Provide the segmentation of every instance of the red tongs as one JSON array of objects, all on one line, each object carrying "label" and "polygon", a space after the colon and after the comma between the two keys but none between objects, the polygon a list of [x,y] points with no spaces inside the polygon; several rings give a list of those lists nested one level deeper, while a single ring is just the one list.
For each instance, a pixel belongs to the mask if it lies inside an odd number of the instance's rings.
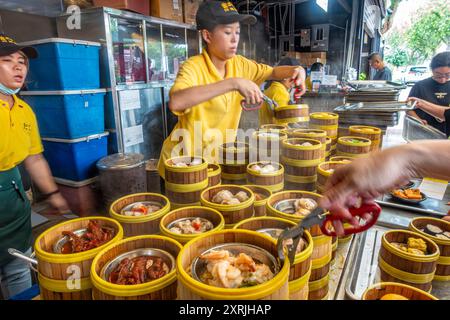
[{"label": "red tongs", "polygon": [[[287,248],[289,261],[293,263],[296,253],[296,249],[305,229],[310,228],[315,225],[320,225],[322,233],[332,237],[337,236],[335,231],[332,231],[328,228],[332,225],[332,221],[340,220],[340,218],[336,217],[319,207],[318,207],[303,219],[300,221],[298,225],[293,228],[285,229],[278,238],[277,245],[278,254],[281,261],[285,260],[283,242],[288,239],[293,239],[293,245]],[[353,217],[360,217],[360,225],[356,227],[352,225],[344,229],[344,235],[350,235],[366,231],[376,223],[381,212],[381,207],[375,203],[367,203],[358,208],[352,207],[349,210]],[[363,218],[367,213],[369,217],[365,221]]]}]

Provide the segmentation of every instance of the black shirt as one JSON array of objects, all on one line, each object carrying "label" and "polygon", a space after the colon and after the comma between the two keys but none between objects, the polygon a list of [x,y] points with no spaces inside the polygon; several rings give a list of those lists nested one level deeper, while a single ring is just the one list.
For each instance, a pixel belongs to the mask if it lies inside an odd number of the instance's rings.
[{"label": "black shirt", "polygon": [[387,67],[382,68],[384,69],[378,70],[373,79],[373,80],[377,80],[392,81],[392,74],[391,70]]},{"label": "black shirt", "polygon": [[450,139],[450,109],[448,110],[446,110],[444,114],[445,118],[446,133],[447,137],[449,137]]},{"label": "black shirt", "polygon": [[[450,82],[443,84],[437,82],[431,78],[427,78],[427,79],[420,81],[414,85],[410,92],[409,97],[416,97],[440,106],[446,107],[450,107]],[[420,109],[416,109],[415,112],[421,119],[426,120],[428,124],[441,131],[446,133],[446,122],[438,122],[435,117],[432,116]]]}]

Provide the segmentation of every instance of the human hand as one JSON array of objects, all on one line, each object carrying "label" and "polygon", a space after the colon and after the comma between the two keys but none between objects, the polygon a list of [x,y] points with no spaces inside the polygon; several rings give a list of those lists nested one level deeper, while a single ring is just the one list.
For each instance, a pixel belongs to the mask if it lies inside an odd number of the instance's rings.
[{"label": "human hand", "polygon": [[300,98],[302,96],[306,93],[306,83],[305,85],[306,77],[306,73],[303,67],[297,67],[296,69],[295,67],[293,74],[291,78],[294,82],[295,86],[300,90],[296,94],[296,99]]},{"label": "human hand", "polygon": [[255,105],[263,103],[262,102],[262,100],[263,94],[258,86],[253,82],[249,80],[241,78],[237,78],[236,80],[235,78],[235,86],[236,88],[244,98],[247,104]]},{"label": "human hand", "polygon": [[60,193],[56,193],[56,194],[50,196],[47,200],[47,201],[51,206],[57,213],[58,214],[66,214],[71,212],[67,202],[64,198]]},{"label": "human hand", "polygon": [[414,102],[412,103],[416,102],[416,108],[420,108],[425,107],[423,106],[427,104],[427,101],[424,100],[419,98],[413,97],[409,97],[407,100],[407,102]]}]

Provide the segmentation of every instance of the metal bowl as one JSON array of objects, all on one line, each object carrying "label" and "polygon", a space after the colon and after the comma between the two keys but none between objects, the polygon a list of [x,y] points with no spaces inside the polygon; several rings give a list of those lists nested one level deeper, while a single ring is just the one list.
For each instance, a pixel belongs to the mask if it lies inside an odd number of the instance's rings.
[{"label": "metal bowl", "polygon": [[116,257],[104,265],[100,272],[100,277],[105,280],[109,282],[109,277],[112,271],[114,271],[123,259],[127,258],[132,259],[141,256],[154,256],[159,257],[166,263],[169,268],[170,272],[175,268],[175,260],[173,256],[168,252],[160,249],[152,248],[142,248],[138,249],[124,253]]},{"label": "metal bowl", "polygon": [[413,181],[409,181],[409,182],[401,187],[403,189],[409,189],[414,187],[415,186],[415,182]]},{"label": "metal bowl", "polygon": [[[290,199],[284,200],[277,202],[274,206],[275,209],[282,212],[286,214],[295,214],[296,210],[295,205],[295,201],[296,201],[303,198],[300,198],[296,199]],[[313,200],[316,204],[317,207],[317,201],[311,198],[304,198]]]},{"label": "metal bowl", "polygon": [[204,232],[207,232],[213,229],[215,226],[213,222],[207,219],[199,217],[184,217],[186,218],[181,218],[173,221],[166,226],[167,229],[169,229],[175,226],[176,223],[188,220],[200,219],[200,221],[204,222],[208,222],[212,224],[213,228],[209,230]]},{"label": "metal bowl", "polygon": [[398,201],[408,204],[418,204],[426,200],[427,200],[427,196],[423,193],[421,192],[422,199],[421,200],[407,199],[402,198],[395,195],[391,192],[390,195],[392,198]]},{"label": "metal bowl", "polygon": [[[132,207],[137,204],[140,203],[146,206],[157,206],[161,209],[163,206],[161,203],[153,201],[143,201],[139,202],[139,201],[128,205],[121,210],[120,214],[124,215],[124,212],[129,211],[131,211]],[[151,214],[154,212],[150,213]]]},{"label": "metal bowl", "polygon": [[281,234],[284,230],[285,229],[277,228],[262,228],[255,231],[269,236],[275,239],[278,239]]},{"label": "metal bowl", "polygon": [[[63,246],[71,239],[67,236],[62,236],[53,246],[53,252],[57,254],[61,254],[62,252],[62,250]],[[80,229],[73,231],[74,234],[80,237],[87,233],[88,231],[88,229],[86,228],[84,229]],[[100,228],[109,230],[113,232],[113,237],[115,234],[115,229],[109,227],[105,227],[103,226]]]},{"label": "metal bowl", "polygon": [[257,246],[249,244],[243,243],[229,243],[215,246],[202,252],[199,256],[194,259],[191,265],[191,269],[192,277],[196,280],[203,283],[200,278],[200,275],[205,271],[207,264],[206,260],[199,257],[202,255],[208,253],[214,250],[228,250],[232,254],[236,256],[241,253],[245,253],[251,257],[258,263],[262,263],[268,265],[273,274],[275,275],[279,272],[280,268],[279,264],[273,255],[266,250]]}]

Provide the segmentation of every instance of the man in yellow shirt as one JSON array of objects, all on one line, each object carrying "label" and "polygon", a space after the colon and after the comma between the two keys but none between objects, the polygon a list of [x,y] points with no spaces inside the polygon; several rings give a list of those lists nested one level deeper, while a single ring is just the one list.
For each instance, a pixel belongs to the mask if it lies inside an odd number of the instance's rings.
[{"label": "man in yellow shirt", "polygon": [[304,86],[305,72],[301,67],[284,66],[273,68],[269,66],[257,63],[242,56],[236,55],[239,41],[240,27],[240,22],[251,24],[256,22],[256,17],[249,15],[240,15],[231,2],[217,1],[208,1],[201,4],[197,13],[196,22],[206,46],[201,55],[195,56],[187,60],[181,67],[170,93],[169,109],[178,116],[178,122],[171,134],[164,142],[158,167],[160,175],[164,178],[164,161],[172,157],[182,155],[206,155],[207,160],[217,159],[217,155],[213,155],[215,150],[221,143],[234,142],[241,115],[241,100],[245,99],[247,103],[254,104],[262,102],[262,93],[258,87],[266,80],[292,78],[297,85]]},{"label": "man in yellow shirt", "polygon": [[31,254],[31,207],[24,191],[20,174],[17,166],[22,162],[33,180],[52,206],[60,212],[68,211],[68,205],[59,192],[46,161],[41,154],[43,150],[35,116],[31,108],[23,101],[16,96],[24,84],[28,69],[28,59],[36,57],[38,53],[31,47],[20,47],[10,38],[4,35],[0,35],[0,126],[1,130],[0,139],[0,282],[4,299],[17,294],[31,286],[31,277],[28,265],[8,254],[8,248],[14,248]]}]

